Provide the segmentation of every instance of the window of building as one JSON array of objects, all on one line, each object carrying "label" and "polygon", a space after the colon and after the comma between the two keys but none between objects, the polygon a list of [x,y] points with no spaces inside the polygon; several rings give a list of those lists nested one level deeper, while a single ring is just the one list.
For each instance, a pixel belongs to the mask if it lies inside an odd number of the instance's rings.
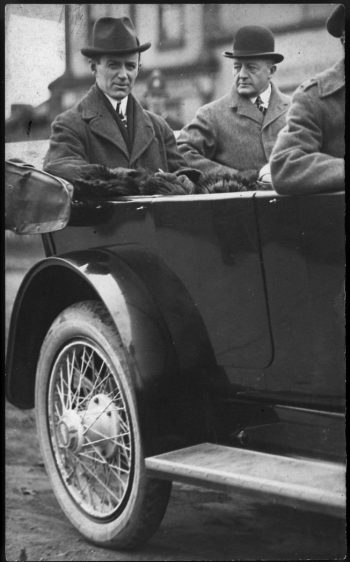
[{"label": "window of building", "polygon": [[329,12],[329,5],[315,4],[204,4],[204,24],[205,36],[209,42],[225,42],[230,38],[232,38],[238,28],[247,25],[260,25],[268,27],[274,32],[278,32],[301,29],[306,27],[319,26],[326,18]]},{"label": "window of building", "polygon": [[159,22],[159,39],[158,43],[160,49],[170,49],[182,47],[185,43],[184,28],[185,15],[184,14],[185,6],[182,4],[163,4],[158,6]]}]

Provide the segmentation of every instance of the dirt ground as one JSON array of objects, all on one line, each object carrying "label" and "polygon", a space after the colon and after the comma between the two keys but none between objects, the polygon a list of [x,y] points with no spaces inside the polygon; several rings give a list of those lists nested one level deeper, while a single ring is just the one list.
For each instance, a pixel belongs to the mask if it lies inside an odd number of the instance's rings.
[{"label": "dirt ground", "polygon": [[[167,512],[159,529],[150,542],[140,550],[129,553],[109,550],[94,546],[81,537],[64,516],[52,492],[43,466],[36,435],[34,410],[22,411],[5,402],[6,428],[5,476],[6,480],[5,503],[5,555],[7,561],[102,561],[121,560],[125,561],[216,560],[326,560],[345,559],[345,524],[342,520],[308,512],[298,512],[290,508],[277,506],[271,503],[251,501],[240,495],[234,496],[175,483]],[[7,247],[6,276],[6,334],[14,297],[24,273],[41,252],[39,243],[22,242],[19,246],[11,239]]]}]

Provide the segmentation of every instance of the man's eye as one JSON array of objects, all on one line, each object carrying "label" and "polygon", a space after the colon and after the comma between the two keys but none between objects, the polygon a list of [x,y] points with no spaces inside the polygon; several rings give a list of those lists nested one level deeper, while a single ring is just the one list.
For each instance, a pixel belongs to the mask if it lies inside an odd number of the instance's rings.
[{"label": "man's eye", "polygon": [[127,69],[130,70],[134,70],[136,67],[136,65],[127,65]]}]

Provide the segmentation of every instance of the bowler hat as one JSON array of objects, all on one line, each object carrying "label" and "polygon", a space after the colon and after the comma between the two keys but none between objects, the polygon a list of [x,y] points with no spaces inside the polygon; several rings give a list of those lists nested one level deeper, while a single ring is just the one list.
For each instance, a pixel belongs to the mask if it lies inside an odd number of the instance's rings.
[{"label": "bowler hat", "polygon": [[334,9],[328,18],[326,24],[327,29],[330,34],[335,37],[340,38],[345,28],[345,8],[343,4],[340,4]]},{"label": "bowler hat", "polygon": [[249,57],[267,58],[271,59],[276,63],[280,62],[284,59],[283,55],[274,52],[274,37],[272,33],[268,28],[260,26],[244,26],[238,30],[233,42],[233,52],[227,51],[223,53],[224,56],[230,58],[251,58]]},{"label": "bowler hat", "polygon": [[81,53],[85,56],[92,57],[96,55],[111,54],[120,55],[146,51],[151,46],[150,42],[140,45],[133,23],[128,17],[115,18],[107,17],[102,17],[95,22],[93,30],[92,45],[81,49]]}]

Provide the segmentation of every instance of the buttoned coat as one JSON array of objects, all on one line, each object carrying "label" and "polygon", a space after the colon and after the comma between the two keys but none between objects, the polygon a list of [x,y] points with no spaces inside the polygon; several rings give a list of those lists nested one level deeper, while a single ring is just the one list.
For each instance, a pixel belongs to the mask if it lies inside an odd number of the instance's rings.
[{"label": "buttoned coat", "polygon": [[270,165],[273,184],[277,192],[286,194],[293,193],[307,193],[342,190],[344,186],[345,171],[344,166],[345,140],[345,84],[344,61],[340,61],[335,65],[302,84],[296,91],[293,97],[292,104],[287,116],[287,125],[280,133],[272,154]]},{"label": "buttoned coat", "polygon": [[271,83],[272,89],[268,109],[264,116],[252,102],[249,98],[239,95],[235,87],[231,93],[200,108],[191,122],[181,130],[177,140],[179,151],[185,159],[188,165],[196,168],[205,173],[221,173],[253,169],[258,170],[268,162],[274,144],[278,133],[285,124],[285,116],[291,99],[282,93],[275,85]]},{"label": "buttoned coat", "polygon": [[100,94],[95,84],[82,100],[72,108],[59,115],[52,124],[49,148],[44,160],[44,170],[52,174],[68,180],[73,180],[81,176],[82,172],[94,171],[96,164],[114,168],[118,167],[138,169],[142,168],[150,172],[156,172],[160,168],[165,172],[174,172],[187,165],[178,152],[173,132],[162,118],[142,108],[134,97],[134,139],[132,148],[130,153],[119,127],[106,105],[101,101]]}]

